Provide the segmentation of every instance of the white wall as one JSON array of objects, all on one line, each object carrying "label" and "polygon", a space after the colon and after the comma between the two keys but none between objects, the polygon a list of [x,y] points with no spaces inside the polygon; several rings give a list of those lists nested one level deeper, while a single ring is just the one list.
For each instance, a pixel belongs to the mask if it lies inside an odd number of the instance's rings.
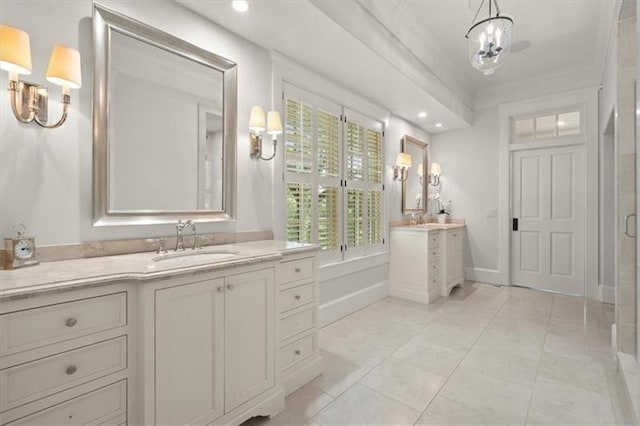
[{"label": "white wall", "polygon": [[452,217],[465,219],[467,224],[467,250],[466,254],[467,264],[467,278],[495,283],[499,282],[497,276],[499,265],[498,219],[486,217],[489,210],[498,210],[498,149],[499,145],[498,132],[498,116],[497,107],[476,111],[473,127],[469,128],[433,134],[431,148],[432,161],[439,162],[442,168],[441,185],[441,198],[451,200]]},{"label": "white wall", "polygon": [[[78,48],[82,56],[83,74],[83,88],[72,91],[72,106],[68,121],[59,129],[48,130],[32,125],[20,125],[12,116],[7,95],[6,72],[0,76],[0,195],[1,237],[13,235],[14,222],[22,222],[37,239],[39,245],[70,243],[86,241],[170,235],[173,231],[172,225],[93,228],[92,223],[92,5],[91,0],[68,2],[33,1],[4,1],[0,3],[2,23],[23,29],[30,34],[34,72],[26,80],[46,84],[44,75],[53,44],[64,44]],[[123,13],[227,58],[238,64],[238,187],[237,221],[233,223],[202,224],[197,227],[200,232],[228,232],[272,229],[272,164],[265,162],[256,163],[250,160],[247,123],[251,104],[269,105],[271,98],[271,60],[267,51],[170,1],[158,0],[151,2],[133,2],[111,1],[103,3]],[[56,120],[59,113],[59,88],[54,86],[50,98],[50,120]]]}]

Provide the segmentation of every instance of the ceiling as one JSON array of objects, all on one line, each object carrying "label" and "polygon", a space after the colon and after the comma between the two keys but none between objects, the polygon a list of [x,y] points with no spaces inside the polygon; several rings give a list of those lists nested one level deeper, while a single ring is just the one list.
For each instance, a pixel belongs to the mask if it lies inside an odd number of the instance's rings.
[{"label": "ceiling", "polygon": [[[502,12],[514,18],[513,42],[528,42],[531,46],[520,52],[510,54],[505,64],[491,76],[484,76],[470,66],[467,57],[466,31],[481,0],[348,0],[334,1],[312,0],[249,0],[251,10],[243,14],[233,11],[230,0],[175,0],[191,10],[271,51],[285,55],[319,74],[335,81],[395,114],[430,132],[444,131],[469,126],[473,120],[473,100],[480,91],[561,73],[570,75],[572,70],[589,70],[599,84],[616,8],[617,0],[503,0],[499,2]],[[429,112],[426,118],[417,118],[420,111]],[[442,128],[436,128],[435,123],[446,123]]]}]

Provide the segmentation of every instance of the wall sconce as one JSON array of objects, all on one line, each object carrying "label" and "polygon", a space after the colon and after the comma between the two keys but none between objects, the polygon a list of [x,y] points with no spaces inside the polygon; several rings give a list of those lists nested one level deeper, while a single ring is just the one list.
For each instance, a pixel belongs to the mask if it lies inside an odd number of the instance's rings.
[{"label": "wall sconce", "polygon": [[62,97],[63,111],[62,116],[57,123],[48,125],[48,88],[44,86],[19,80],[19,74],[30,75],[32,70],[31,52],[29,35],[25,32],[16,28],[0,24],[0,68],[8,71],[8,86],[10,101],[13,113],[17,120],[22,123],[30,123],[35,121],[39,125],[46,128],[56,128],[62,125],[67,119],[70,102],[70,89],[79,89],[81,85],[81,64],[80,55],[77,50],[64,46],[56,45],[51,54],[45,78],[50,82],[62,86]]},{"label": "wall sconce", "polygon": [[410,154],[400,152],[402,153],[398,154],[395,166],[393,168],[394,173],[393,178],[395,180],[404,181],[407,179],[408,171],[412,164],[412,159]]},{"label": "wall sconce", "polygon": [[442,171],[441,166],[437,163],[432,163],[429,178],[429,182],[431,186],[438,186],[440,182],[440,177],[442,173]]},{"label": "wall sconce", "polygon": [[[277,140],[277,136],[282,133],[282,125],[279,113],[276,111],[268,111],[266,119],[266,126],[265,125],[265,116],[264,109],[260,106],[253,106],[251,110],[249,123],[250,135],[250,157],[260,159],[267,161],[272,159],[276,156]],[[269,158],[262,157],[262,137],[259,133],[265,130],[265,126],[266,128],[266,133],[273,137],[273,153]]]}]

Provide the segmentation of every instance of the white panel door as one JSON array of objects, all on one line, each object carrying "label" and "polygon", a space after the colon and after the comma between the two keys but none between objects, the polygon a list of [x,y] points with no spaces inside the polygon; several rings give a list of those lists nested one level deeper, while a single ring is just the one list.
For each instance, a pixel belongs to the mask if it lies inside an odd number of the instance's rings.
[{"label": "white panel door", "polygon": [[240,274],[225,278],[225,412],[228,412],[273,386],[275,382],[275,300],[274,269]]},{"label": "white panel door", "polygon": [[155,397],[156,423],[165,425],[208,424],[223,415],[224,369],[223,349],[224,335],[224,280],[217,279],[156,291],[156,323],[155,366],[156,386]]},{"label": "white panel door", "polygon": [[570,146],[512,152],[512,216],[517,222],[517,229],[513,223],[511,252],[512,262],[512,284],[516,285],[577,295],[584,295],[585,228],[585,186],[584,151],[583,146]]}]

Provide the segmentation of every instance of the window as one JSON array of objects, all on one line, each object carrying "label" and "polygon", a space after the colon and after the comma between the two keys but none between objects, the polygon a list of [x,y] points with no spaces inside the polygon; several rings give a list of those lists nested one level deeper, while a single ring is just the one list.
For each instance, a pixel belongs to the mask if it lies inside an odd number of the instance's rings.
[{"label": "window", "polygon": [[383,165],[384,161],[383,124],[289,84],[285,84],[284,100],[285,108],[285,158],[284,173],[287,216],[286,221],[286,232],[288,241],[311,242],[321,245],[323,262],[333,262],[384,250],[384,243]]},{"label": "window", "polygon": [[582,134],[580,118],[580,111],[571,111],[563,113],[516,119],[513,122],[513,138],[514,142],[527,142],[542,139],[563,136]]}]

